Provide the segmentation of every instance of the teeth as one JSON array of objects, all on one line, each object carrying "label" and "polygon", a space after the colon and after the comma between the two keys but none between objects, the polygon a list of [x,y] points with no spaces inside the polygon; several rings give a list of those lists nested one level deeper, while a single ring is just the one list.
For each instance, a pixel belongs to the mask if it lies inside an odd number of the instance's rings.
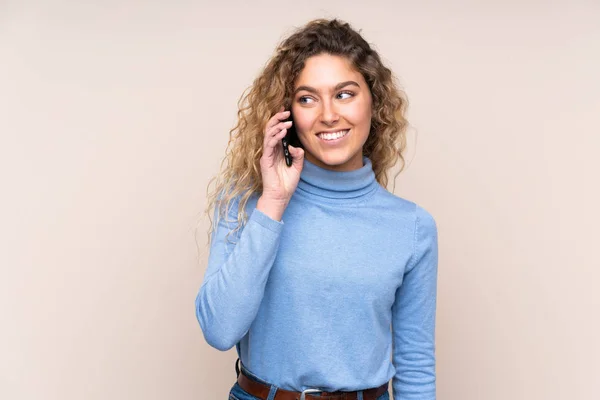
[{"label": "teeth", "polygon": [[348,133],[348,130],[345,130],[336,132],[328,133],[322,133],[318,134],[318,137],[325,140],[332,140],[340,138],[344,136]]}]

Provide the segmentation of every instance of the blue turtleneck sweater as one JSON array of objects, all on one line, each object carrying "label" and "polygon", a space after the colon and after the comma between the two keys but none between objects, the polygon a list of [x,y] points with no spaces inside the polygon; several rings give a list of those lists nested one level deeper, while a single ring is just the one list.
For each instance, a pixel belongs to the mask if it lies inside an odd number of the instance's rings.
[{"label": "blue turtleneck sweater", "polygon": [[[436,390],[435,357],[435,321],[438,253],[436,224],[431,215],[421,207],[387,191],[376,181],[370,159],[363,157],[363,168],[347,172],[338,172],[324,169],[305,159],[300,180],[280,222],[255,209],[258,196],[253,196],[247,204],[248,220],[242,230],[224,240],[233,223],[221,220],[212,237],[207,269],[196,300],[196,314],[206,340],[213,347],[225,351],[236,345],[239,357],[246,368],[261,379],[283,389],[300,391],[310,388],[349,391],[377,387],[391,379],[395,400],[435,400]],[[236,221],[237,203],[230,210],[229,219]]]}]

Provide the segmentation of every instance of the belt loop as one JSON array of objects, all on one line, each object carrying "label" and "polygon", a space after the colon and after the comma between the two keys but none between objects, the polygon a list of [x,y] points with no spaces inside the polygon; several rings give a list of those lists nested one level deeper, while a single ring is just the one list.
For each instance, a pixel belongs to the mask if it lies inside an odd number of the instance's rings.
[{"label": "belt loop", "polygon": [[363,398],[364,394],[363,396],[363,390],[359,390],[361,391],[358,391],[357,396],[357,400],[364,400]]},{"label": "belt loop", "polygon": [[236,375],[236,377],[239,377],[240,371],[238,364],[240,360],[239,357],[238,357],[235,363]]},{"label": "belt loop", "polygon": [[269,394],[267,400],[274,400],[276,395],[277,389],[278,388],[274,385],[271,385],[270,387]]}]

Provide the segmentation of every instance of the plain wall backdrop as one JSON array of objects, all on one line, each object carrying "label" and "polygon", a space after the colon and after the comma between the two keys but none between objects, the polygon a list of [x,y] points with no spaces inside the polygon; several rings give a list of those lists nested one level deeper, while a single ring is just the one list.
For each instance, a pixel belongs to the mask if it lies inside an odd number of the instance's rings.
[{"label": "plain wall backdrop", "polygon": [[235,379],[235,349],[222,353],[206,345],[194,314],[194,301],[206,266],[206,185],[219,167],[236,114],[237,102],[283,37],[314,17],[338,17],[351,23],[376,47],[397,76],[410,99],[408,168],[396,179],[395,193],[427,208],[438,221],[440,250],[436,339],[439,400],[584,400],[600,398],[600,258],[598,254],[600,115],[600,2],[595,0],[549,1],[320,1],[288,2],[266,1],[0,1],[0,233],[0,398],[8,400],[225,399]]}]

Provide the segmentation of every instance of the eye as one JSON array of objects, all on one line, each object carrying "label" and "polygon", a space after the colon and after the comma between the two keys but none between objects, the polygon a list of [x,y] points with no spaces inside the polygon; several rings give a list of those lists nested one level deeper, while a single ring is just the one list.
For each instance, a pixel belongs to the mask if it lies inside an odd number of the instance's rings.
[{"label": "eye", "polygon": [[309,104],[313,99],[307,96],[301,96],[298,100],[299,103],[304,104]]},{"label": "eye", "polygon": [[[345,91],[338,93],[338,97],[342,99],[347,99],[354,96],[354,93],[349,91]],[[346,96],[344,97],[339,97],[341,96]]]}]

